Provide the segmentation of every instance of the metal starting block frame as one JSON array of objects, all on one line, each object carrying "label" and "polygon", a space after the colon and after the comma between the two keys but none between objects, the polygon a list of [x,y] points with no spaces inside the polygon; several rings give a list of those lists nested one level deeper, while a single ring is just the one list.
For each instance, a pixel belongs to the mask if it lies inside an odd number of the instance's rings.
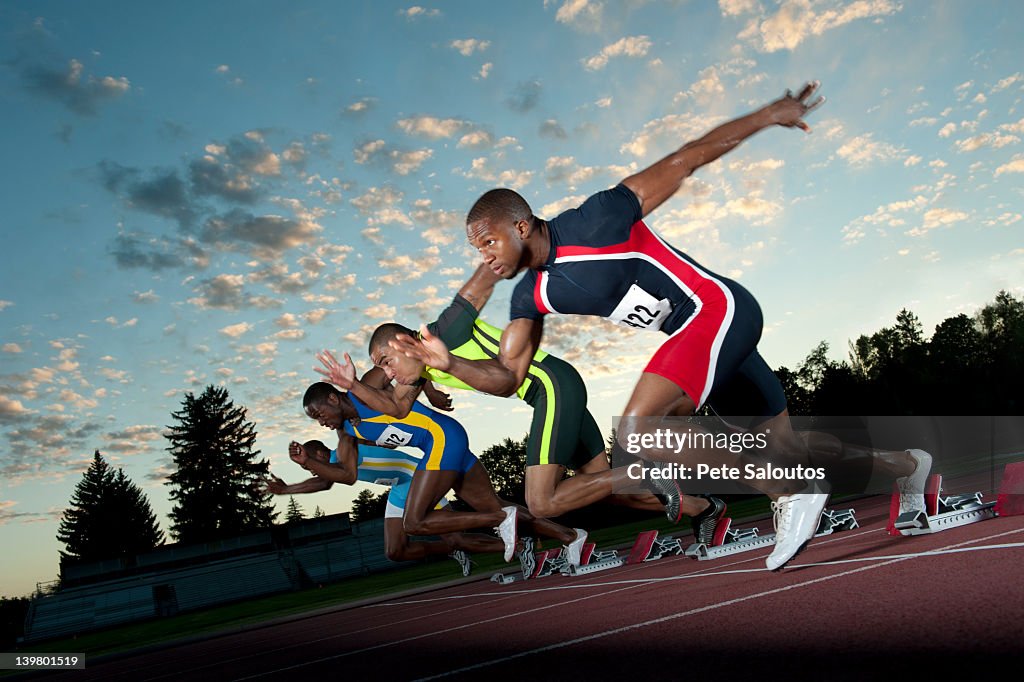
[{"label": "metal starting block frame", "polygon": [[891,523],[890,534],[906,536],[929,534],[982,521],[996,516],[995,502],[983,502],[981,492],[941,497],[942,476],[936,474],[929,478],[924,494],[926,510],[909,511],[899,515],[899,490],[894,490],[890,513]]},{"label": "metal starting block frame", "polygon": [[[710,546],[704,543],[693,543],[683,552],[688,556],[701,560],[711,560],[774,545],[776,533],[759,534],[757,528],[731,529],[731,518],[723,516],[716,531],[716,538],[721,538],[721,544]],[[851,530],[859,527],[853,508],[843,510],[825,510],[822,514],[816,531],[813,537],[821,537],[842,530]]]}]

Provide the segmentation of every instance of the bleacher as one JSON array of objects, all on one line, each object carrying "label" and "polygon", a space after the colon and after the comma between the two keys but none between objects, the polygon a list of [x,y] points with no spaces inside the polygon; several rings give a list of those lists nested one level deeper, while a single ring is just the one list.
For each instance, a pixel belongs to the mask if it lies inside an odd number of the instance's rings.
[{"label": "bleacher", "polygon": [[65,567],[62,589],[33,598],[26,621],[24,641],[30,642],[75,634],[139,620],[171,616],[183,612],[372,573],[398,566],[384,555],[383,518],[351,526],[345,513],[304,521],[281,528],[201,544],[164,546],[143,555]]}]

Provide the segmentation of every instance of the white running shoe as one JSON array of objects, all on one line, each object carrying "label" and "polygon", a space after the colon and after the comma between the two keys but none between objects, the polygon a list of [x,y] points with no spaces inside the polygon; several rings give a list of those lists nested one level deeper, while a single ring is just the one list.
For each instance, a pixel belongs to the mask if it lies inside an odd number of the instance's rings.
[{"label": "white running shoe", "polygon": [[576,528],[576,539],[564,547],[566,554],[568,564],[572,566],[579,566],[581,561],[581,556],[582,550],[586,542],[588,535],[587,531],[582,529]]},{"label": "white running shoe", "polygon": [[517,508],[514,506],[507,506],[502,509],[506,514],[506,518],[494,529],[504,544],[504,562],[510,562],[515,553],[517,537]]},{"label": "white running shoe", "polygon": [[465,577],[470,576],[472,564],[469,554],[463,550],[455,550],[448,555],[459,564],[463,576]]},{"label": "white running shoe", "polygon": [[829,494],[796,494],[789,496],[782,496],[772,503],[776,533],[775,550],[766,558],[766,565],[769,570],[778,570],[799,553],[816,532],[822,512],[829,498]]},{"label": "white running shoe", "polygon": [[898,478],[897,481],[900,497],[899,513],[902,514],[909,511],[926,511],[926,506],[924,498],[924,492],[932,464],[932,458],[929,453],[919,449],[908,449],[907,452],[916,463],[916,467],[913,473],[907,476]]}]

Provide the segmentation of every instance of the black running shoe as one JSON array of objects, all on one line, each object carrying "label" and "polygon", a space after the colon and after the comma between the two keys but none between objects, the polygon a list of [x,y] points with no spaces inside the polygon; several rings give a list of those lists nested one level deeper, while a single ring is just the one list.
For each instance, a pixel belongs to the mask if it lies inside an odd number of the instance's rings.
[{"label": "black running shoe", "polygon": [[664,506],[666,515],[669,521],[673,523],[678,523],[681,519],[682,515],[681,504],[682,492],[677,482],[673,479],[669,479],[646,477],[645,482],[647,489],[655,495]]},{"label": "black running shoe", "polygon": [[726,511],[727,507],[724,501],[711,495],[702,495],[703,498],[709,501],[709,507],[702,512],[691,518],[691,524],[696,542],[711,547],[717,526]]}]

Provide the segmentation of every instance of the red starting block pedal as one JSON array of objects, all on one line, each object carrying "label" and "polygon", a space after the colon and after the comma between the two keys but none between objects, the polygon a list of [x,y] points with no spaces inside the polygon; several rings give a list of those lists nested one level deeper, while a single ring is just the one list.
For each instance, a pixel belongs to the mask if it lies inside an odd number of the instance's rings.
[{"label": "red starting block pedal", "polygon": [[1024,515],[1024,462],[1006,464],[998,493],[995,511],[1000,516]]},{"label": "red starting block pedal", "polygon": [[626,561],[627,566],[644,562],[650,554],[653,546],[658,536],[658,530],[653,530],[649,531],[645,531],[639,534],[634,544]]},{"label": "red starting block pedal", "polygon": [[724,517],[719,520],[714,533],[711,546],[715,548],[724,544],[731,526],[732,519],[729,517]]},{"label": "red starting block pedal", "polygon": [[926,484],[924,492],[925,506],[926,514],[930,516],[936,516],[939,512],[939,496],[942,490],[942,478],[941,474],[932,474],[929,478]]},{"label": "red starting block pedal", "polygon": [[587,565],[590,561],[596,548],[596,543],[585,543],[581,552],[580,565]]}]

